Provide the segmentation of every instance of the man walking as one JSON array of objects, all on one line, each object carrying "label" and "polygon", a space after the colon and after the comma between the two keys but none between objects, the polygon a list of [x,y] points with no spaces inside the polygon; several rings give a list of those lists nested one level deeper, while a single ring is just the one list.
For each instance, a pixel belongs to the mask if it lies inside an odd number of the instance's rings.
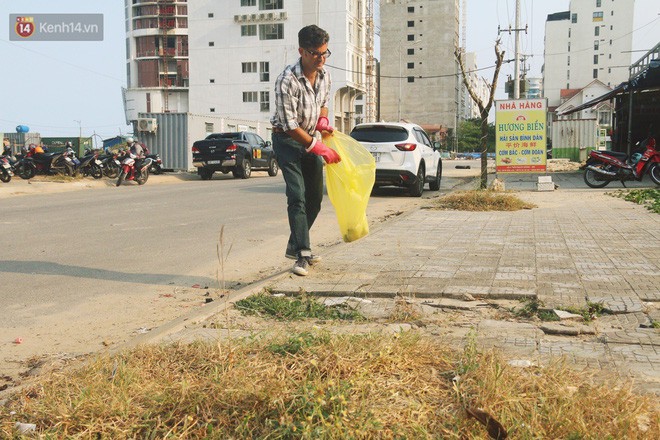
[{"label": "man walking", "polygon": [[330,97],[331,82],[329,73],[323,67],[327,58],[331,53],[328,49],[329,36],[327,32],[313,24],[301,29],[298,34],[300,57],[296,63],[288,66],[279,76],[275,84],[275,113],[270,120],[273,126],[272,142],[275,154],[286,184],[287,208],[290,231],[285,257],[297,260],[291,271],[300,276],[307,275],[309,267],[319,261],[320,257],[312,254],[309,231],[319,213],[323,196],[323,160],[328,163],[335,163],[341,160],[337,153],[326,146],[314,135],[316,131],[332,131],[328,118],[328,101]]}]

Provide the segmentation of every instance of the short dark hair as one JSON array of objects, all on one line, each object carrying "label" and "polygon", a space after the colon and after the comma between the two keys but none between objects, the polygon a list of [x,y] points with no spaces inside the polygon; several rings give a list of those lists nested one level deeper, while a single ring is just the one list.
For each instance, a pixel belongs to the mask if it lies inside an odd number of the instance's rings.
[{"label": "short dark hair", "polygon": [[326,31],[315,25],[309,25],[304,27],[299,31],[298,35],[299,47],[304,48],[316,48],[320,47],[329,42],[329,35]]}]

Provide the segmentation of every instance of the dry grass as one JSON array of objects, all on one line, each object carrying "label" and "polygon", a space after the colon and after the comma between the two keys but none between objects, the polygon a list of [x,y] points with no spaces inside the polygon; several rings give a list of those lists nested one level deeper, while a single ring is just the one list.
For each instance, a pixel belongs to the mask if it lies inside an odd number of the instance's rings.
[{"label": "dry grass", "polygon": [[394,307],[390,313],[388,319],[389,322],[408,322],[417,321],[421,319],[423,315],[419,309],[412,303],[408,301],[402,297],[397,297],[394,304]]},{"label": "dry grass", "polygon": [[536,205],[526,202],[511,193],[505,193],[488,190],[472,190],[468,191],[460,191],[452,193],[438,199],[437,202],[429,209],[473,211],[514,211],[524,209],[531,209],[536,207]]},{"label": "dry grass", "polygon": [[45,176],[39,176],[40,180],[46,182],[67,183],[79,181],[83,180],[85,178],[81,174],[77,174],[74,176],[70,176],[65,174],[59,173],[61,174],[57,174]]},{"label": "dry grass", "polygon": [[113,357],[102,357],[79,371],[56,375],[40,384],[21,391],[0,409],[0,438],[12,438],[14,422],[36,423],[42,439],[87,438],[117,439],[136,438],[249,438],[364,439],[487,438],[485,428],[465,413],[481,408],[501,423],[513,438],[615,439],[660,438],[657,403],[653,396],[637,396],[627,388],[592,385],[590,376],[556,364],[543,368],[514,369],[493,353],[479,354],[472,341],[463,352],[455,351],[411,332],[398,335],[334,336],[327,333],[307,333],[290,336],[256,338],[212,344],[201,343],[142,348]]}]

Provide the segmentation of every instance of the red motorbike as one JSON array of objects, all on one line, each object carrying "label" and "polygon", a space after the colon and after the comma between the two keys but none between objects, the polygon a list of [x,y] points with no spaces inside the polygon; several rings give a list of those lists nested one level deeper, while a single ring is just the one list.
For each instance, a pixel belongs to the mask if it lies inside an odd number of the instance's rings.
[{"label": "red motorbike", "polygon": [[143,185],[147,180],[149,176],[149,168],[154,160],[150,158],[139,158],[135,155],[127,151],[121,161],[121,167],[117,181],[116,186],[120,186],[125,180],[135,180],[139,185]]},{"label": "red motorbike", "polygon": [[623,152],[602,151],[592,150],[585,166],[584,181],[590,188],[603,188],[613,181],[620,181],[625,188],[625,181],[641,181],[645,174],[649,174],[651,179],[656,185],[660,185],[660,152],[656,150],[656,142],[653,137],[649,137],[642,144],[638,152],[632,154],[630,158]]}]

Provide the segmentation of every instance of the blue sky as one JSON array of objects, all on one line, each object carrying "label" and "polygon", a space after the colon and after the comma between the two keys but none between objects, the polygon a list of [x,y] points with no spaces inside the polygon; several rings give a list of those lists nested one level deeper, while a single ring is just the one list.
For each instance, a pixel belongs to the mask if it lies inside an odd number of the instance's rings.
[{"label": "blue sky", "polygon": [[[125,123],[120,87],[125,86],[125,45],[124,0],[1,0],[0,5],[0,52],[2,56],[2,87],[0,91],[0,132],[14,132],[16,125],[26,125],[45,136],[77,136],[80,126],[85,137],[96,133],[104,139],[131,130]],[[93,42],[63,42],[9,41],[9,13],[100,13],[104,15],[104,40]],[[515,23],[515,0],[468,0],[467,49],[477,52],[478,66],[483,67],[492,65],[494,58],[493,49],[498,23],[503,29]],[[547,14],[568,9],[569,0],[522,0],[521,26],[529,24],[530,32],[522,37],[522,52],[532,54],[530,76],[539,75],[542,62],[544,25]],[[647,25],[634,33],[633,49],[651,49],[660,39],[660,0],[635,0],[635,29]],[[502,42],[509,59],[513,53],[513,38],[503,34]],[[500,84],[513,72],[513,62],[501,69]],[[493,70],[485,70],[482,75],[490,80]],[[637,59],[643,53],[634,53],[631,58]]]}]

